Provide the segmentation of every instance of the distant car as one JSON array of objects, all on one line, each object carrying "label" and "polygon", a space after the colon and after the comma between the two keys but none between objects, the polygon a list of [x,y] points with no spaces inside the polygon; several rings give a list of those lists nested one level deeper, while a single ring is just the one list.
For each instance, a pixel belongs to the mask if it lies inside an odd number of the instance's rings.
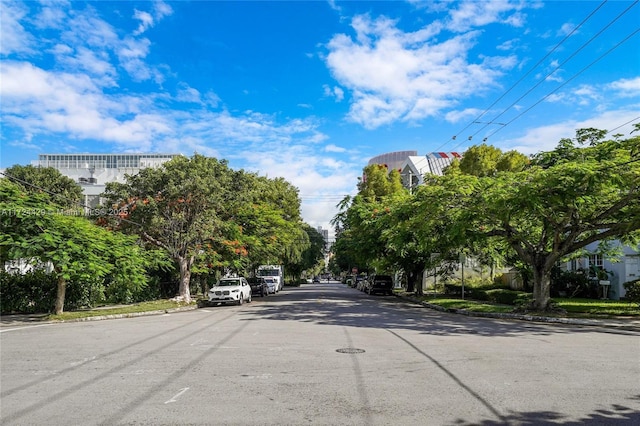
[{"label": "distant car", "polygon": [[389,295],[393,295],[393,281],[391,276],[387,275],[372,275],[366,282],[364,291],[371,295],[375,293],[380,293]]},{"label": "distant car", "polygon": [[320,281],[319,277],[314,277],[313,279],[313,283],[320,283]]},{"label": "distant car", "polygon": [[232,303],[240,305],[246,302],[251,302],[251,288],[244,277],[235,277],[233,278],[222,278],[215,286],[210,289],[208,294],[210,302],[226,303],[224,304]]},{"label": "distant car", "polygon": [[268,291],[270,294],[274,294],[278,292],[278,284],[276,279],[272,277],[263,277],[268,287]]},{"label": "distant car", "polygon": [[251,289],[252,296],[261,296],[263,297],[269,295],[269,287],[267,283],[263,277],[252,277],[247,279]]},{"label": "distant car", "polygon": [[367,281],[366,277],[362,276],[358,276],[357,278],[356,276],[356,289],[363,291],[365,290],[365,286],[367,282]]}]

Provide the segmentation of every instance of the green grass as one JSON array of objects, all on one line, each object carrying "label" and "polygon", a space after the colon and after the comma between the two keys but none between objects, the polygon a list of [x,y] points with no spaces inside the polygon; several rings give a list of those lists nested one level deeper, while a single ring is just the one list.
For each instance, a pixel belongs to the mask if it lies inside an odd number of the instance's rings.
[{"label": "green grass", "polygon": [[[640,308],[637,303],[609,300],[552,298],[559,308],[564,309],[567,313],[563,316],[580,318],[599,317],[640,317]],[[47,319],[60,321],[106,315],[128,314],[152,311],[163,311],[183,307],[188,305],[170,300],[157,300],[128,305],[98,308],[67,312],[60,315],[49,315]],[[514,305],[497,304],[467,299],[453,298],[446,296],[429,294],[421,297],[421,301],[440,306],[446,309],[463,309],[474,312],[493,313],[508,313],[513,311]],[[395,291],[399,294],[404,294],[404,292]],[[195,305],[196,301],[191,303]]]},{"label": "green grass", "polygon": [[[119,306],[99,308],[89,309],[76,311],[64,312],[60,315],[51,314],[46,318],[49,320],[57,320],[61,321],[98,316],[109,315],[128,314],[153,311],[161,310],[168,310],[186,306],[188,306],[188,304],[176,302],[171,300],[157,300],[155,301],[148,301],[135,304]],[[195,305],[195,301],[191,304]]]},{"label": "green grass", "polygon": [[553,301],[561,308],[572,314],[580,314],[594,316],[640,316],[640,308],[637,303],[621,301],[609,300],[579,299],[559,298],[554,298]]},{"label": "green grass", "polygon": [[[560,308],[566,311],[566,314],[550,313],[544,315],[562,316],[580,318],[585,318],[640,317],[640,308],[637,303],[624,301],[588,299],[556,298],[552,298],[553,302]],[[514,305],[497,304],[486,302],[466,299],[454,298],[447,296],[430,294],[421,297],[420,300],[430,304],[437,305],[447,309],[463,309],[475,312],[498,313],[508,313],[513,311]],[[396,292],[399,294],[405,294],[402,292]]]},{"label": "green grass", "polygon": [[464,309],[468,311],[476,312],[499,313],[506,313],[511,312],[513,308],[512,306],[504,305],[490,304],[478,301],[457,299],[428,297],[423,299],[426,302],[430,304],[440,306],[447,309]]}]

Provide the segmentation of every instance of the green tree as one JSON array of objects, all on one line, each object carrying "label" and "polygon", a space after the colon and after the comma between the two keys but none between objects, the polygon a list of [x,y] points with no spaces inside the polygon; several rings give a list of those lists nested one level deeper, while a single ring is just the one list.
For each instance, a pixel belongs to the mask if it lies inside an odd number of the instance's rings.
[{"label": "green tree", "polygon": [[469,148],[464,154],[461,160],[452,165],[451,169],[458,169],[463,173],[480,177],[493,176],[498,172],[505,171],[517,172],[525,169],[528,165],[530,161],[528,157],[514,150],[503,153],[499,148],[485,144],[481,144]]},{"label": "green tree", "polygon": [[69,282],[79,286],[83,282],[91,282],[102,281],[108,274],[114,274],[114,280],[125,278],[120,274],[126,274],[127,283],[133,287],[145,285],[144,259],[140,252],[140,247],[129,237],[111,232],[93,224],[84,217],[60,214],[57,208],[49,203],[48,197],[41,194],[27,194],[18,186],[5,179],[0,179],[0,209],[3,213],[0,217],[0,245],[3,260],[12,260],[25,259],[37,264],[51,264],[57,281],[56,299],[54,303],[54,312],[59,315],[64,309],[66,290]]},{"label": "green tree", "polygon": [[239,257],[247,254],[235,237],[242,233],[241,224],[237,222],[237,216],[242,207],[250,202],[250,183],[254,181],[242,171],[232,171],[226,162],[196,154],[191,159],[183,156],[177,157],[157,168],[147,168],[132,176],[127,176],[125,183],[108,183],[104,195],[109,203],[121,210],[120,217],[105,217],[122,230],[140,235],[143,240],[164,250],[172,260],[177,263],[180,273],[178,298],[188,303],[192,300],[189,287],[192,267],[199,256],[206,256],[207,250],[225,253],[231,248]]},{"label": "green tree", "polygon": [[73,207],[79,208],[84,197],[81,186],[71,179],[61,174],[57,169],[50,167],[41,167],[15,165],[5,170],[4,175],[12,180],[16,184],[22,188],[27,194],[42,194],[44,198],[62,207],[70,208]]},{"label": "green tree", "polygon": [[301,260],[295,263],[285,265],[285,268],[299,281],[303,271],[311,270],[315,267],[324,259],[325,241],[323,236],[314,228],[307,224],[303,224],[303,228],[309,242],[306,249],[302,253]]},{"label": "green tree", "polygon": [[395,170],[388,173],[386,167],[374,164],[365,167],[363,171],[363,177],[358,186],[359,193],[353,198],[347,197],[339,205],[340,211],[333,220],[332,224],[340,229],[333,249],[336,256],[336,262],[351,263],[350,268],[357,267],[361,272],[377,265],[383,268],[387,249],[381,238],[385,225],[384,217],[390,213],[389,205],[394,198],[408,194],[407,190],[402,186],[400,174]]},{"label": "green tree", "polygon": [[459,168],[463,173],[480,177],[485,176],[490,176],[494,174],[498,163],[502,155],[501,149],[485,144],[478,145],[471,146],[464,154],[459,164]]},{"label": "green tree", "polygon": [[[640,237],[640,158],[638,152],[640,138],[635,137],[624,140],[602,140],[604,132],[587,129],[577,132],[576,143],[564,138],[554,151],[539,154],[533,159],[532,167],[520,173],[502,173],[493,178],[482,178],[473,194],[467,200],[464,214],[458,223],[459,227],[466,226],[466,235],[470,241],[489,238],[497,238],[505,242],[523,263],[530,266],[533,277],[534,295],[533,310],[549,309],[550,293],[550,273],[556,262],[594,242],[604,245],[616,238],[627,244],[636,244]],[[585,142],[589,142],[589,146],[581,146]]]},{"label": "green tree", "polygon": [[530,163],[530,159],[523,154],[513,150],[502,154],[496,165],[496,170],[499,172],[503,171],[518,172],[522,171],[528,167]]},{"label": "green tree", "polygon": [[366,166],[363,170],[363,177],[358,184],[358,195],[366,199],[377,199],[403,190],[401,176],[397,170],[393,170],[388,173],[386,167],[378,164],[373,164]]}]

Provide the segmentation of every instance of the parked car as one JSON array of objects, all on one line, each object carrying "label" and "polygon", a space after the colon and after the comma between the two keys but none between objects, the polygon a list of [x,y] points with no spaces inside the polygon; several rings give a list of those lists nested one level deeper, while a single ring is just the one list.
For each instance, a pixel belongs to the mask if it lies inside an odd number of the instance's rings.
[{"label": "parked car", "polygon": [[278,283],[276,279],[271,277],[263,277],[268,287],[268,291],[270,294],[274,294],[278,292]]},{"label": "parked car", "polygon": [[314,277],[313,279],[313,283],[320,283],[320,278],[318,277]]},{"label": "parked car", "polygon": [[252,296],[258,296],[258,295],[263,297],[269,295],[269,287],[267,283],[263,277],[252,277],[247,279],[251,289]]},{"label": "parked car", "polygon": [[366,282],[364,291],[371,295],[375,293],[380,293],[389,295],[393,294],[393,281],[391,276],[387,275],[379,275],[375,274],[370,276]]},{"label": "parked car", "polygon": [[365,286],[367,282],[367,281],[366,277],[362,276],[358,276],[357,278],[356,276],[356,289],[363,291],[365,290]]},{"label": "parked car", "polygon": [[251,288],[245,277],[235,277],[233,278],[224,278],[220,279],[216,286],[212,287],[208,292],[209,302],[232,303],[240,305],[246,302],[251,302]]}]

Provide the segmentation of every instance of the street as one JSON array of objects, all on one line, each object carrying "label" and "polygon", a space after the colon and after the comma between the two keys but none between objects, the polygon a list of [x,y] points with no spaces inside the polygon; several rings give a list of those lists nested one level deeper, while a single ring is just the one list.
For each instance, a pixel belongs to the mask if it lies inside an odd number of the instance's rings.
[{"label": "street", "polygon": [[434,311],[390,296],[370,296],[334,281],[286,289],[280,293],[240,306],[215,306],[187,312],[135,318],[3,328],[0,332],[0,409],[2,425],[511,425],[553,424],[574,425],[640,425],[640,333],[597,328],[468,317]]}]

